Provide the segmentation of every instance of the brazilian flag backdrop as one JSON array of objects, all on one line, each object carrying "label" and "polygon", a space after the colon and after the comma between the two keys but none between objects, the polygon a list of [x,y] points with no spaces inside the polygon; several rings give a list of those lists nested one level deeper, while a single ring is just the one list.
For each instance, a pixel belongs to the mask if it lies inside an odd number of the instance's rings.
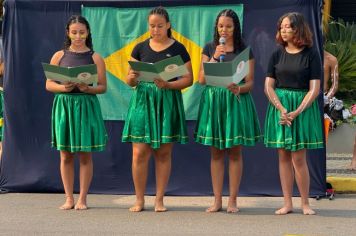
[{"label": "brazilian flag backdrop", "polygon": [[[100,101],[104,120],[124,120],[126,116],[130,99],[133,91],[134,90],[125,83],[125,79],[128,69],[128,61],[135,45],[150,37],[148,30],[148,25],[147,20],[149,12],[152,8],[120,8],[98,7],[82,7],[82,15],[87,18],[90,24],[95,51],[102,55],[105,61],[107,72],[108,89],[105,94],[98,96]],[[235,5],[201,6],[167,7],[172,27],[172,34],[175,39],[185,45],[191,57],[191,61],[193,70],[194,82],[193,86],[183,91],[183,98],[186,114],[186,119],[191,120],[195,120],[197,116],[198,108],[202,87],[197,83],[202,49],[206,43],[212,40],[216,17],[221,10],[228,8],[233,9],[238,15],[240,20],[241,28],[243,24],[243,4]]]}]

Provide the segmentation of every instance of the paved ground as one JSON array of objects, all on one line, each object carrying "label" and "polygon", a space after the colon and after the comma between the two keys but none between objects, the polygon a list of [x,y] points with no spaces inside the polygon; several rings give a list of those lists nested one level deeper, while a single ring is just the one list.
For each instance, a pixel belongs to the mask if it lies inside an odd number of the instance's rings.
[{"label": "paved ground", "polygon": [[354,140],[356,131],[356,125],[346,124],[337,127],[334,131],[329,134],[329,137],[326,150],[327,164],[327,177],[328,182],[332,183],[333,187],[338,191],[345,192],[356,192],[356,170],[350,170],[349,167],[351,162],[353,151]]},{"label": "paved ground", "polygon": [[[310,200],[313,208],[317,210],[317,216],[303,216],[300,209],[296,208],[295,212],[286,216],[274,216],[274,210],[278,208],[282,202],[282,198],[256,197],[247,197],[239,198],[238,202],[241,212],[237,214],[228,214],[223,211],[215,214],[210,214],[203,212],[211,203],[213,197],[167,197],[165,202],[170,211],[163,213],[154,213],[153,208],[153,197],[146,197],[147,210],[141,213],[131,213],[127,210],[134,201],[134,196],[108,195],[90,195],[88,201],[91,208],[87,211],[62,211],[57,208],[64,200],[63,194],[12,194],[0,194],[0,235],[123,235],[240,235],[244,236],[263,235],[269,236],[288,235],[318,236],[331,235],[335,236],[356,235],[356,194],[338,194],[335,200]],[[327,150],[327,172],[328,180],[334,181],[333,186],[340,189],[350,188],[356,193],[356,172],[348,170],[352,155],[353,140],[356,130],[356,126],[340,126],[330,135]],[[297,208],[300,203],[300,198],[294,198],[294,204]],[[225,206],[228,199],[224,198]]]},{"label": "paved ground", "polygon": [[[294,213],[284,216],[277,216],[273,214],[275,209],[279,207],[282,202],[282,198],[256,197],[247,197],[239,198],[238,203],[241,210],[240,214],[228,214],[223,211],[213,214],[204,212],[211,202],[213,197],[166,197],[166,205],[170,211],[163,213],[154,213],[153,208],[153,197],[146,197],[147,210],[141,213],[132,213],[127,210],[134,200],[134,196],[106,195],[90,195],[88,200],[91,208],[86,211],[64,211],[57,208],[64,199],[63,194],[0,194],[0,235],[231,235],[252,236],[256,235],[273,236],[297,235],[312,236],[335,236],[356,235],[356,195],[339,195],[334,201],[310,199],[312,207],[317,210],[318,216],[302,216],[300,209],[296,209]],[[299,207],[300,199],[294,198],[294,205]],[[225,197],[224,201],[225,205],[227,201]]]},{"label": "paved ground", "polygon": [[326,147],[327,159],[327,175],[330,176],[356,177],[356,171],[352,171],[348,168],[351,162],[353,151],[354,141],[356,130],[356,125],[348,124],[344,124],[337,127],[334,131],[329,134],[328,142]]}]

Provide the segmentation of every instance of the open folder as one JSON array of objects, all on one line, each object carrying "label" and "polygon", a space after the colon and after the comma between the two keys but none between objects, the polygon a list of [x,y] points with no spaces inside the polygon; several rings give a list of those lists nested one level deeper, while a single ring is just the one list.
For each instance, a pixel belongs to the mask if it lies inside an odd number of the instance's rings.
[{"label": "open folder", "polygon": [[251,48],[247,47],[231,61],[227,62],[219,62],[215,63],[209,62],[204,62],[203,64],[206,83],[208,85],[220,87],[226,87],[232,83],[238,84],[249,72],[249,65],[248,61],[249,59],[250,49]]},{"label": "open folder", "polygon": [[47,63],[42,63],[43,68],[44,70],[45,76],[49,79],[60,82],[68,82],[81,83],[90,84],[97,83],[98,81],[97,68],[95,64],[92,64],[74,67],[61,67],[56,65],[52,65]]},{"label": "open folder", "polygon": [[138,81],[152,82],[156,79],[159,78],[166,81],[184,75],[188,73],[188,71],[180,55],[172,57],[168,58],[155,63],[149,63],[137,61],[129,61],[131,68],[135,71],[139,72]]}]

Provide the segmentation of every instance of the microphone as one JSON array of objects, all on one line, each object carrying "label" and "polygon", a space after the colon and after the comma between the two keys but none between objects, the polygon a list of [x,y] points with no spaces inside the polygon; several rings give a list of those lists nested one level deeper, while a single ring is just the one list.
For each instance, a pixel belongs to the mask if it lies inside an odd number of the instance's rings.
[{"label": "microphone", "polygon": [[[220,37],[219,40],[219,44],[221,45],[225,45],[226,41],[225,37]],[[223,62],[225,58],[225,54],[221,54],[219,58],[219,62]]]}]

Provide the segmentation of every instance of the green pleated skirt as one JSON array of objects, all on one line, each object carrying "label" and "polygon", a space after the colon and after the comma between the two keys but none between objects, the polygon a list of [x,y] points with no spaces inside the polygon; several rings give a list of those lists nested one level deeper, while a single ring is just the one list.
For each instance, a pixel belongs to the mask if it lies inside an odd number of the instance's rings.
[{"label": "green pleated skirt", "polygon": [[219,149],[224,149],[239,145],[250,146],[254,146],[261,138],[261,132],[256,110],[252,97],[249,93],[241,94],[239,99],[232,93],[228,89],[210,86],[206,86],[201,97],[197,122],[194,135],[195,141],[204,145],[213,146]]},{"label": "green pleated skirt", "polygon": [[64,150],[70,152],[86,152],[101,151],[105,150],[107,139],[107,135],[103,120],[99,102],[96,95],[76,93],[77,94],[62,93],[64,94],[56,94],[54,99],[52,111],[52,146],[58,150]]},{"label": "green pleated skirt", "polygon": [[3,139],[3,130],[4,124],[3,113],[4,107],[3,92],[4,91],[0,90],[0,143]]},{"label": "green pleated skirt", "polygon": [[[315,100],[310,107],[307,108],[292,121],[292,124],[289,128],[288,126],[279,124],[280,116],[280,112],[271,104],[268,105],[266,116],[265,125],[264,142],[267,147],[277,148],[281,148],[292,151],[296,151],[302,149],[310,149],[323,148],[322,124],[317,100]],[[275,91],[281,103],[287,110],[289,112],[296,110],[299,106],[307,93],[307,91],[294,90],[288,89],[276,89]]]},{"label": "green pleated skirt", "polygon": [[186,125],[184,109],[181,91],[177,90],[159,89],[154,83],[140,82],[133,93],[129,106],[128,114],[125,123],[122,136],[122,142],[146,143],[155,149],[159,148],[161,144],[166,143],[178,142],[183,144],[188,142],[187,130]]}]

